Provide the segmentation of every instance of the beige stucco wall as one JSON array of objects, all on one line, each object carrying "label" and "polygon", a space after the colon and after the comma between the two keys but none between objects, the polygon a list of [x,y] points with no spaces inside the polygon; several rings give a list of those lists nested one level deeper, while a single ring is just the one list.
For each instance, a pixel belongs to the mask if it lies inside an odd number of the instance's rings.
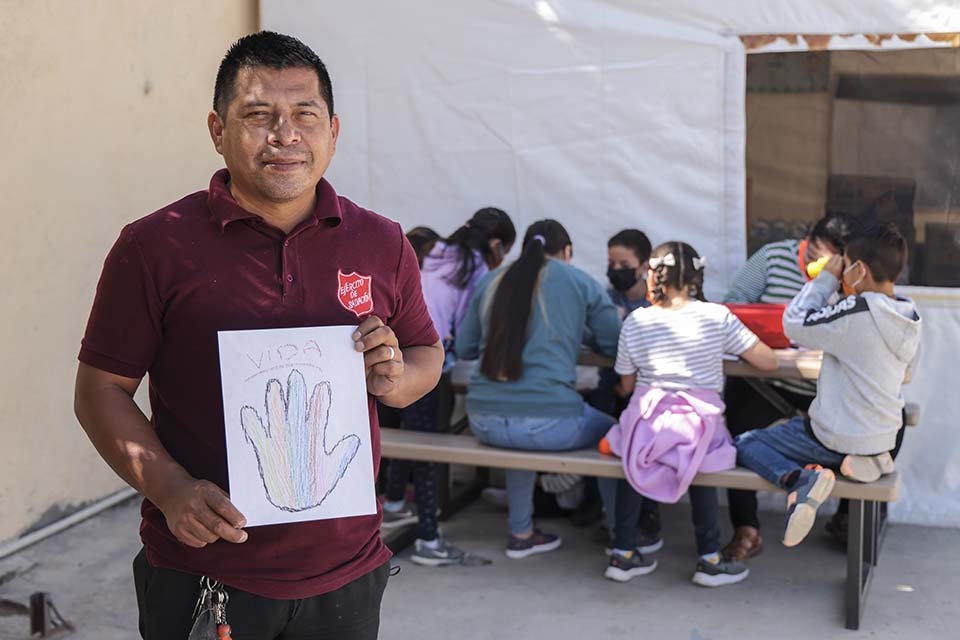
[{"label": "beige stucco wall", "polygon": [[3,70],[0,94],[2,204],[4,248],[0,253],[0,271],[3,275],[0,339],[0,541],[16,536],[47,514],[101,497],[123,486],[92,449],[73,416],[72,397],[77,352],[102,261],[122,225],[192,191],[205,187],[211,173],[222,164],[210,144],[205,125],[217,66],[229,43],[257,27],[257,0],[28,1],[2,0],[0,7],[0,66]]}]

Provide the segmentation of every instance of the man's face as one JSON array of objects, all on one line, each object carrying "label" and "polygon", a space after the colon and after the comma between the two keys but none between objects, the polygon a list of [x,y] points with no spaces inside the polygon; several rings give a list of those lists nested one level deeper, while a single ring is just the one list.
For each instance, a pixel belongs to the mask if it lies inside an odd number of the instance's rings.
[{"label": "man's face", "polygon": [[327,106],[320,93],[319,82],[316,72],[309,68],[274,69],[265,67],[241,68],[236,78],[233,98],[227,107],[225,122],[213,111],[207,119],[216,150],[223,156],[231,178],[231,187],[247,198],[279,203],[294,201],[314,191],[334,155],[339,128],[339,118],[329,116]]}]

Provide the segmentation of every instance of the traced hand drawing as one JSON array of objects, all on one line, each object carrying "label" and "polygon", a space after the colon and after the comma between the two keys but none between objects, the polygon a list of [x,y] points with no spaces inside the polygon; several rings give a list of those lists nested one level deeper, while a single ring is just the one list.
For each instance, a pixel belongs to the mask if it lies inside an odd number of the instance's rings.
[{"label": "traced hand drawing", "polygon": [[257,410],[250,406],[244,406],[240,413],[242,427],[247,441],[253,448],[257,458],[259,471],[269,502],[279,509],[293,513],[319,506],[334,489],[354,459],[362,441],[357,434],[347,434],[329,448],[326,441],[327,426],[332,398],[330,383],[325,381],[316,385],[308,403],[304,376],[294,368],[288,376],[286,398],[280,380],[270,379],[266,385],[265,402],[265,424]]}]

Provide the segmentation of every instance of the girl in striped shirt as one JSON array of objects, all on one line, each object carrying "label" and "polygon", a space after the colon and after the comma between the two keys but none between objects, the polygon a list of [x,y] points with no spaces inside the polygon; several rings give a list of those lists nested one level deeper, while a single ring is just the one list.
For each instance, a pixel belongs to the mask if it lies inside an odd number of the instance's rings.
[{"label": "girl in striped shirt", "polygon": [[721,558],[716,489],[689,485],[696,472],[734,468],[736,455],[723,420],[723,355],[738,355],[760,369],[771,370],[778,366],[774,354],[724,306],[705,302],[702,291],[705,260],[688,244],[670,241],[657,247],[651,255],[647,289],[653,306],[634,311],[626,318],[620,335],[615,369],[626,392],[632,392],[629,406],[607,437],[612,451],[622,457],[628,481],[621,481],[616,490],[614,547],[605,576],[621,583],[654,570],[657,562],[644,558],[636,547],[641,499],[639,492],[657,501],[676,502],[686,490],[690,496],[699,557],[693,579],[694,583],[712,587],[741,582],[749,572],[743,564]]}]

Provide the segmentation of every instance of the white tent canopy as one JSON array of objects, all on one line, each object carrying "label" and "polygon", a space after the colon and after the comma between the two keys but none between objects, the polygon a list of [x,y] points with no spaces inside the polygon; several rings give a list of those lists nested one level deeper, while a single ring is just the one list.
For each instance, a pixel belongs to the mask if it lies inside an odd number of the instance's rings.
[{"label": "white tent canopy", "polygon": [[[740,35],[960,32],[960,1],[848,0],[614,1],[586,0],[504,0],[317,3],[305,0],[262,0],[262,27],[296,35],[312,46],[330,68],[343,127],[337,155],[327,176],[340,193],[409,227],[425,224],[447,235],[480,206],[497,205],[510,213],[521,231],[535,219],[550,217],[562,221],[574,238],[575,263],[598,277],[605,271],[605,239],[627,225],[644,229],[654,242],[683,238],[708,257],[707,296],[718,299],[745,258],[745,50]],[[897,519],[925,523],[960,525],[960,442],[950,418],[960,414],[960,398],[946,394],[951,354],[960,352],[960,297],[955,290],[914,290],[926,322],[924,363],[906,395],[924,406],[921,427],[908,433],[899,465],[904,472],[903,497],[892,512]],[[882,46],[937,45],[923,38],[911,43],[893,39]],[[847,38],[836,47],[860,46],[866,39]],[[778,48],[800,47],[783,40]]]}]

